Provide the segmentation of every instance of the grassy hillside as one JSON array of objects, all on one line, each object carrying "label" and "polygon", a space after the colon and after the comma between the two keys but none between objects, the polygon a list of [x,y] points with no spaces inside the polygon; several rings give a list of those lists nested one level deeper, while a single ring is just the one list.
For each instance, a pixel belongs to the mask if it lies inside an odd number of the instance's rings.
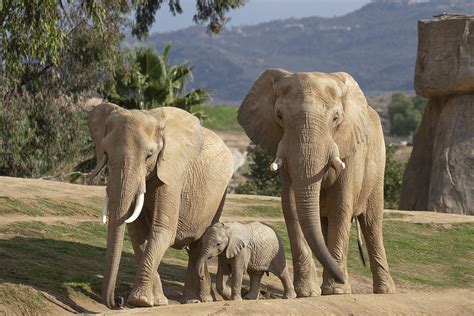
[{"label": "grassy hillside", "polygon": [[172,59],[179,61],[187,60],[193,65],[194,83],[197,87],[206,87],[212,89],[217,101],[238,104],[248,90],[251,84],[264,69],[274,67],[286,68],[291,71],[347,71],[354,75],[366,93],[375,94],[386,91],[413,90],[413,77],[417,48],[417,21],[445,12],[456,13],[474,13],[474,3],[470,0],[439,0],[408,5],[397,3],[370,3],[356,11],[341,17],[329,18],[312,17],[297,19],[278,20],[251,26],[231,28],[219,36],[209,36],[204,27],[193,27],[174,32],[159,34],[152,34],[146,42],[161,50],[166,43],[172,43]]},{"label": "grassy hillside", "polygon": [[[0,219],[21,216],[20,220],[0,225],[0,289],[1,305],[12,306],[23,313],[45,313],[50,306],[44,292],[78,312],[89,312],[83,305],[100,306],[100,291],[106,242],[106,227],[98,222],[101,203],[97,197],[85,198],[83,203],[75,202],[71,205],[66,199],[42,197],[38,198],[3,198]],[[405,290],[414,289],[472,288],[474,284],[474,266],[471,259],[474,255],[474,246],[471,241],[474,231],[474,223],[446,224],[403,222],[403,220],[418,214],[411,212],[404,213],[387,213],[384,225],[384,238],[392,273],[396,283]],[[230,195],[223,212],[224,220],[263,221],[274,227],[282,238],[289,259],[291,254],[285,225],[282,218],[279,199]],[[160,268],[166,295],[177,301],[184,281],[187,252],[169,249]],[[126,235],[123,257],[117,285],[117,295],[127,296],[131,289],[136,266],[130,241]],[[359,264],[354,229],[351,238],[349,260],[349,273],[352,280],[361,280],[370,287],[370,271]],[[57,219],[52,221],[53,214]]]},{"label": "grassy hillside", "polygon": [[240,126],[237,121],[237,109],[238,108],[224,105],[206,105],[193,108],[193,112],[200,111],[205,117],[203,123],[205,127],[215,130],[220,131],[230,131],[243,130]]}]

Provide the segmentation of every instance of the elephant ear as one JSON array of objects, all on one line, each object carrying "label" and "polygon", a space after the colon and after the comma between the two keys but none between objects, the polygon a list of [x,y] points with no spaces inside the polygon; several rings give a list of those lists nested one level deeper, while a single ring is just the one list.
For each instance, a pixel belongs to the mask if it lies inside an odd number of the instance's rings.
[{"label": "elephant ear", "polygon": [[116,110],[121,109],[119,106],[111,103],[106,102],[98,105],[92,108],[88,113],[88,125],[91,137],[93,142],[95,146],[96,154],[96,160],[97,162],[95,167],[88,177],[89,181],[99,173],[102,168],[105,164],[106,160],[102,143],[102,141],[106,134],[106,121],[112,111]]},{"label": "elephant ear", "polygon": [[169,185],[179,181],[186,171],[191,163],[196,160],[202,149],[203,139],[203,131],[199,119],[193,115],[183,110],[173,107],[164,107],[149,111],[158,119],[163,138],[163,148],[157,161],[157,177],[164,183]]},{"label": "elephant ear", "polygon": [[270,154],[275,155],[280,140],[283,134],[283,130],[276,122],[274,118],[274,107],[275,99],[274,84],[279,80],[285,76],[292,73],[281,69],[268,69],[261,74],[250,89],[238,111],[238,122],[244,129],[249,137],[254,143],[259,145]]},{"label": "elephant ear", "polygon": [[250,240],[252,231],[248,226],[240,223],[224,223],[224,227],[226,230],[229,241],[226,250],[226,258],[232,258],[238,254],[243,248],[247,246]]},{"label": "elephant ear", "polygon": [[344,118],[334,134],[334,139],[339,149],[340,157],[343,158],[350,156],[357,150],[359,144],[366,142],[370,127],[370,123],[367,101],[363,93],[358,84],[351,75],[343,72],[332,73],[332,76],[336,77],[340,85],[342,92],[342,103],[344,114]]}]

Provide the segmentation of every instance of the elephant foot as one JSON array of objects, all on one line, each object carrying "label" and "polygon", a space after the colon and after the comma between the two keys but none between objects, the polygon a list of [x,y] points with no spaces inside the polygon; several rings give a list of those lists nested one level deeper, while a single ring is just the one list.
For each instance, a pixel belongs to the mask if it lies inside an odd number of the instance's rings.
[{"label": "elephant foot", "polygon": [[351,286],[348,284],[334,284],[330,285],[323,285],[321,288],[321,294],[324,295],[330,295],[347,294],[351,294]]},{"label": "elephant foot", "polygon": [[154,300],[152,296],[153,295],[146,295],[145,293],[141,293],[138,291],[133,291],[129,296],[127,302],[128,304],[139,307],[152,307],[154,304]]},{"label": "elephant foot", "polygon": [[132,290],[132,291],[128,298],[127,303],[134,306],[141,307],[163,306],[168,305],[168,299],[164,295],[159,293],[152,295],[151,291],[138,289],[139,290]]},{"label": "elephant foot", "polygon": [[297,297],[297,295],[295,291],[289,291],[285,293],[284,294],[282,298],[285,299],[292,299]]},{"label": "elephant foot", "polygon": [[374,294],[391,294],[395,293],[396,289],[393,279],[390,278],[390,279],[385,282],[381,282],[377,284],[374,284],[373,291]]},{"label": "elephant foot", "polygon": [[244,297],[244,299],[249,300],[258,300],[259,296],[259,292],[255,292],[255,293],[252,292],[248,292]]},{"label": "elephant foot", "polygon": [[239,295],[232,295],[231,298],[231,300],[238,301],[242,301],[242,297]]},{"label": "elephant foot", "polygon": [[210,295],[208,295],[201,297],[201,302],[206,303],[215,301],[214,300],[212,296],[213,295],[208,294]]},{"label": "elephant foot", "polygon": [[316,271],[314,269],[312,273],[305,273],[303,274],[295,272],[294,277],[294,289],[296,293],[298,298],[309,297],[313,297],[318,296],[322,293],[319,287],[316,283],[317,279]]}]

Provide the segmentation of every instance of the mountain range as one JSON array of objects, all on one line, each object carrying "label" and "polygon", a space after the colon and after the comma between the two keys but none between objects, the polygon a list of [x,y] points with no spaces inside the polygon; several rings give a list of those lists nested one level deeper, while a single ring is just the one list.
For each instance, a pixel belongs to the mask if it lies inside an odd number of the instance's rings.
[{"label": "mountain range", "polygon": [[284,68],[290,71],[321,71],[325,72],[346,71],[353,75],[367,95],[385,94],[395,91],[413,91],[413,80],[417,49],[417,21],[445,13],[474,14],[474,0],[435,0],[428,2],[385,0],[371,2],[360,9],[343,16],[331,18],[311,17],[296,19],[277,20],[250,26],[234,27],[228,29],[219,35],[209,35],[204,27],[196,26],[168,33],[156,33],[149,36],[146,43],[161,51],[167,43],[172,43],[171,62],[187,61],[194,66],[192,87],[204,87],[212,90],[215,103],[239,104],[254,81],[263,70],[274,67]]}]

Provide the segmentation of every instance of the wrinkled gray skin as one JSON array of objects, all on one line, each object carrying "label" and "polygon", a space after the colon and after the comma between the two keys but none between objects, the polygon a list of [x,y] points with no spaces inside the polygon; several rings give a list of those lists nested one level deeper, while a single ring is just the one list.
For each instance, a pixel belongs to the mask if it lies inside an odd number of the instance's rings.
[{"label": "wrinkled gray skin", "polygon": [[354,79],[347,73],[329,73],[309,72],[293,73],[280,69],[269,69],[262,73],[252,86],[238,111],[238,121],[252,141],[280,160],[279,170],[282,182],[282,207],[291,245],[294,273],[294,286],[299,297],[312,296],[319,293],[317,278],[312,256],[312,252],[324,267],[322,294],[342,294],[351,292],[347,270],[349,235],[352,217],[357,216],[366,242],[373,279],[373,293],[393,293],[396,287],[390,275],[382,236],[384,171],[385,165],[385,149],[382,129],[378,115],[367,103],[365,96]]},{"label": "wrinkled gray skin", "polygon": [[[184,291],[184,301],[210,301],[210,278],[204,266],[205,277],[201,279],[197,274],[195,268],[200,248],[200,239],[207,227],[219,220],[227,186],[233,172],[233,160],[230,151],[218,136],[201,126],[197,118],[182,110],[170,107],[159,108],[148,111],[126,110],[110,103],[102,103],[89,112],[88,123],[92,139],[95,145],[98,164],[91,174],[93,178],[108,161],[109,174],[107,185],[107,194],[109,201],[107,209],[108,223],[106,259],[102,289],[102,301],[110,308],[116,307],[114,294],[126,225],[133,247],[138,267],[132,290],[128,298],[128,303],[135,306],[167,305],[157,269],[167,248],[171,246],[178,249],[188,246],[189,259]],[[124,224],[131,216],[144,195],[144,203],[138,216],[132,223]]]},{"label": "wrinkled gray skin", "polygon": [[[202,239],[203,245],[197,264],[200,277],[204,277],[206,260],[218,256],[218,267],[216,285],[217,291],[224,299],[241,300],[241,288],[243,276],[246,270],[250,277],[250,291],[246,294],[245,299],[258,299],[261,278],[264,272],[270,272],[276,275],[282,282],[284,289],[283,298],[292,298],[296,296],[287,267],[283,245],[274,230],[268,226],[258,222],[248,224],[234,223],[217,223],[207,229]],[[228,286],[230,276],[230,287]]]}]

